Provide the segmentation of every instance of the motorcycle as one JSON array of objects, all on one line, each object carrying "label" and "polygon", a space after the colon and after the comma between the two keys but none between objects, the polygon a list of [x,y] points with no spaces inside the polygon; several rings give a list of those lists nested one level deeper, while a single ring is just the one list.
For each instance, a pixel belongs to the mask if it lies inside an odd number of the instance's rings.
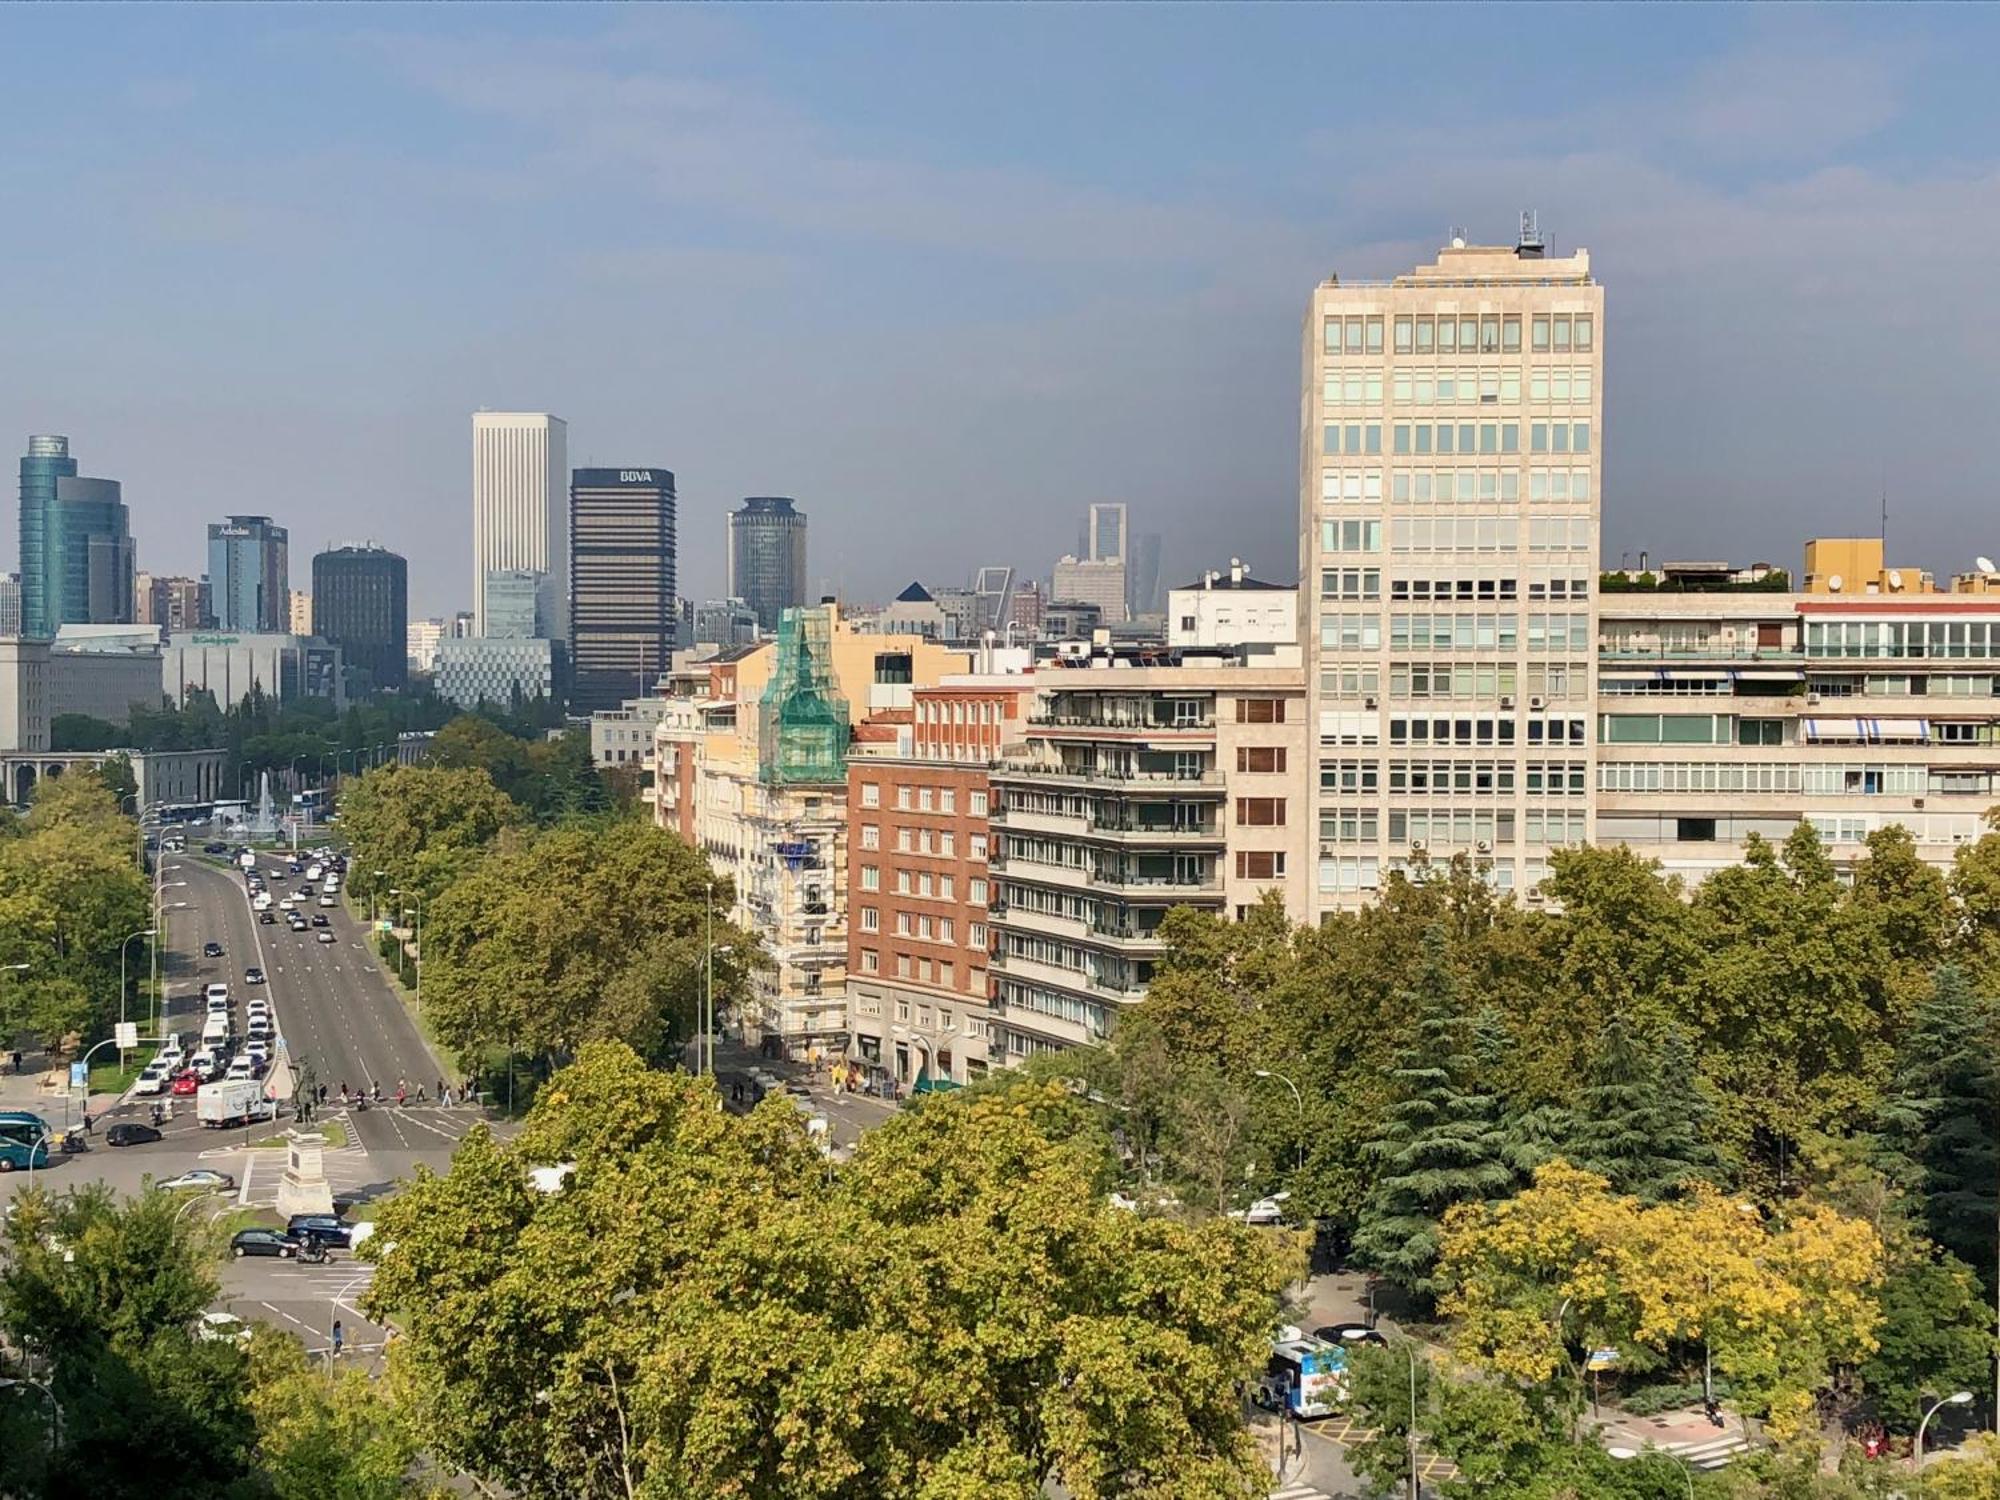
[{"label": "motorcycle", "polygon": [[310,1237],[298,1253],[297,1258],[302,1264],[326,1265],[331,1259],[326,1243],[316,1237]]},{"label": "motorcycle", "polygon": [[68,1130],[59,1139],[60,1150],[67,1155],[87,1152],[90,1148],[87,1137],[80,1130]]}]

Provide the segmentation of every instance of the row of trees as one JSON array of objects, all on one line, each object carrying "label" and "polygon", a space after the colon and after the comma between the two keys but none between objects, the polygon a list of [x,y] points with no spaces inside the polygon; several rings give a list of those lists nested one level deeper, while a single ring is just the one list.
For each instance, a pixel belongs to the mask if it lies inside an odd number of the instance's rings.
[{"label": "row of trees", "polygon": [[[136,860],[138,826],[121,812],[117,796],[100,777],[81,773],[41,780],[25,819],[0,811],[0,1044],[11,1046],[24,1036],[53,1047],[69,1036],[103,1028],[118,1015],[121,943],[150,925],[150,887]],[[138,975],[145,972],[144,938],[130,945]]]},{"label": "row of trees", "polygon": [[[742,1000],[760,951],[753,937],[722,920],[734,897],[698,851],[638,818],[570,815],[548,825],[496,783],[489,766],[455,764],[492,737],[453,725],[439,736],[432,766],[374,771],[348,790],[341,802],[342,825],[353,846],[349,888],[365,899],[387,898],[402,910],[423,902],[423,986],[427,1013],[439,1038],[468,1058],[494,1047],[560,1059],[590,1040],[621,1039],[655,1062],[674,1057],[697,1027],[703,988],[712,973],[717,1011]],[[548,741],[546,762],[524,761],[517,774],[532,786],[546,786],[565,749]]]},{"label": "row of trees", "polygon": [[312,1369],[298,1340],[261,1327],[247,1343],[196,1336],[197,1319],[217,1296],[215,1237],[168,1194],[150,1193],[120,1203],[101,1185],[57,1197],[35,1190],[14,1198],[0,1249],[0,1330],[21,1366],[0,1369],[7,1378],[27,1373],[47,1388],[15,1383],[0,1390],[0,1494],[17,1497],[111,1495],[228,1497],[232,1500],[384,1500],[426,1491],[407,1478],[417,1452],[410,1431],[382,1387],[357,1370]]},{"label": "row of trees", "polygon": [[[782,1096],[742,1118],[722,1111],[711,1083],[654,1070],[622,1045],[594,1043],[543,1089],[521,1133],[505,1144],[475,1130],[444,1177],[423,1176],[383,1207],[371,1246],[386,1246],[368,1296],[372,1316],[399,1319],[391,1366],[412,1429],[439,1461],[522,1495],[732,1495],[744,1500],[1033,1500],[1055,1486],[1079,1499],[1251,1496],[1269,1486],[1240,1417],[1238,1382],[1262,1362],[1280,1288],[1300,1267],[1289,1242],[1218,1219],[1192,1224],[1120,1211],[1106,1201],[1112,1161],[1094,1111],[1062,1089],[1026,1082],[973,1097],[940,1098],[884,1124],[845,1166],[829,1163]],[[554,1167],[560,1189],[530,1175]]]}]

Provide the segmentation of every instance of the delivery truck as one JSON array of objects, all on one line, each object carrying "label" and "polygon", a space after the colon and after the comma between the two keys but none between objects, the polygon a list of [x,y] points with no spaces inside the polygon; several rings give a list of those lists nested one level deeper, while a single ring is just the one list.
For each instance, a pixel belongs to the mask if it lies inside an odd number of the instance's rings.
[{"label": "delivery truck", "polygon": [[197,1092],[197,1118],[205,1128],[224,1128],[274,1117],[274,1105],[264,1097],[262,1084],[255,1080],[225,1080],[200,1086]]}]

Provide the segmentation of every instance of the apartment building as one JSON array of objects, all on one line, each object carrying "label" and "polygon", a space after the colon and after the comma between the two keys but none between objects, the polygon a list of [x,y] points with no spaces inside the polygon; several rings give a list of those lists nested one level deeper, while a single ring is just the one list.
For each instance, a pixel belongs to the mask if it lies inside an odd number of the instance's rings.
[{"label": "apartment building", "polygon": [[1948,866],[1956,848],[1979,837],[2000,782],[2000,594],[1986,593],[1986,573],[1955,581],[1953,593],[1934,592],[1922,572],[1884,567],[1880,540],[1809,543],[1803,593],[1688,586],[1672,592],[1607,592],[1601,597],[1594,842],[1627,845],[1692,882],[1738,861],[1752,832],[1776,842],[1810,819],[1841,863],[1857,858],[1866,835],[1891,823],[1907,827],[1926,861]]},{"label": "apartment building", "polygon": [[1278,890],[1296,919],[1305,916],[1310,826],[1300,789],[1308,744],[1304,686],[1298,666],[1246,666],[1234,653],[1104,652],[1044,665],[1023,736],[991,771],[993,994],[987,1041],[994,1064],[1105,1038],[1119,1010],[1143,997],[1162,951],[1159,924],[1176,904],[1235,913]]},{"label": "apartment building", "polygon": [[1552,257],[1527,216],[1515,247],[1468,246],[1458,237],[1431,263],[1382,283],[1329,279],[1312,292],[1304,334],[1301,459],[1301,637],[1307,648],[1306,696],[1317,764],[1315,915],[1371,900],[1390,871],[1464,852],[1500,890],[1531,885],[1550,851],[1589,837],[1595,796],[1590,780],[1599,482],[1602,448],[1603,294],[1584,251]]}]

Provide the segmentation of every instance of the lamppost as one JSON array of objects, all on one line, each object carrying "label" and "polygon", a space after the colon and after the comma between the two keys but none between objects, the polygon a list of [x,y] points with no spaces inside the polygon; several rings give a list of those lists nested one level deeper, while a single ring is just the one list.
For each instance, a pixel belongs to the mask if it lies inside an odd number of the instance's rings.
[{"label": "lamppost", "polygon": [[376,919],[378,912],[378,896],[375,881],[387,877],[387,870],[373,870],[370,882],[370,908],[371,924]]},{"label": "lamppost", "polygon": [[713,933],[713,880],[706,883],[704,992],[706,1015],[702,1021],[703,1035],[697,1049],[698,1071],[707,1075],[713,1075],[713,958],[714,954]]},{"label": "lamppost", "polygon": [[[158,966],[159,946],[156,938],[149,948],[152,966],[151,970],[153,993],[150,1014],[153,1034],[158,1037],[160,1018],[163,1010]],[[185,901],[178,901],[156,908],[154,921],[156,933],[164,911],[189,909],[192,903]]]},{"label": "lamppost", "polygon": [[[1692,1466],[1678,1454],[1667,1450],[1651,1449],[1649,1453],[1653,1456],[1672,1460],[1681,1471],[1687,1486],[1690,1500],[1694,1500],[1695,1490]],[[1622,1461],[1633,1461],[1648,1455],[1640,1450],[1621,1446],[1613,1446],[1606,1449],[1609,1458]]]},{"label": "lamppost", "polygon": [[1960,1390],[1931,1404],[1922,1416],[1913,1444],[1916,1496],[1921,1497],[1923,1490],[1924,1435],[1929,1421],[1945,1405],[1968,1405],[1975,1399],[1969,1390]]},{"label": "lamppost", "polygon": [[1259,1079],[1266,1080],[1274,1079],[1285,1084],[1292,1092],[1299,1116],[1298,1169],[1302,1176],[1305,1163],[1305,1113],[1302,1095],[1296,1084],[1283,1074],[1264,1069],[1257,1069],[1253,1075]]},{"label": "lamppost", "polygon": [[[157,927],[148,927],[134,932],[126,937],[121,944],[121,978],[119,995],[120,1001],[120,1023],[124,1023],[126,1019],[126,993],[127,959],[130,942],[142,937],[151,937],[157,934]],[[124,1049],[120,1047],[120,1064],[122,1069],[124,1058]]]},{"label": "lamppost", "polygon": [[27,1376],[14,1377],[0,1377],[0,1389],[18,1386],[31,1387],[41,1392],[47,1398],[52,1414],[50,1452],[52,1461],[60,1448],[62,1416],[60,1407],[51,1388],[47,1384]]},{"label": "lamppost", "polygon": [[[414,937],[416,947],[415,968],[415,983],[413,987],[413,997],[420,1015],[421,1009],[421,972],[423,960],[422,914],[423,896],[422,892],[411,892],[417,904],[414,909],[398,907],[398,917],[414,914],[416,918]],[[391,888],[389,894],[400,897],[402,893],[400,888]]]}]

